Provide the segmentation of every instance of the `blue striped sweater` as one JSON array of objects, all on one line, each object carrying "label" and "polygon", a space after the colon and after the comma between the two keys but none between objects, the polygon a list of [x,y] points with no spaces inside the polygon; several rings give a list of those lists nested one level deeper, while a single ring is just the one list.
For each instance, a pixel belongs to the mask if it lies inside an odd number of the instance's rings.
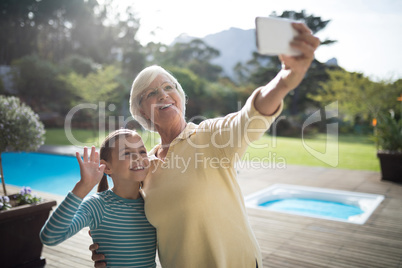
[{"label": "blue striped sweater", "polygon": [[40,237],[43,244],[51,246],[59,244],[75,234],[83,228],[89,226],[91,230],[92,238],[94,242],[99,244],[99,248],[96,252],[104,254],[108,267],[156,267],[155,259],[156,249],[156,230],[148,221],[145,216],[144,209],[144,200],[141,198],[134,200],[121,198],[115,194],[111,190],[103,191],[83,200],[70,192],[65,199],[54,212],[43,227],[40,233]]}]

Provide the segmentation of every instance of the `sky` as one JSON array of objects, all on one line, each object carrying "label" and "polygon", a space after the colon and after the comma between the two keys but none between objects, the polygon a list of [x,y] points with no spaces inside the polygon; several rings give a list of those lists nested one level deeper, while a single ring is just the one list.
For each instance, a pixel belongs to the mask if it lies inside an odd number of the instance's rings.
[{"label": "sky", "polygon": [[329,38],[338,41],[333,45],[319,47],[315,54],[318,61],[325,62],[332,58],[336,58],[339,65],[348,71],[362,73],[375,81],[383,80],[392,81],[402,78],[402,35],[402,0],[274,0],[200,0],[196,1],[186,0],[115,0],[121,8],[130,4],[140,19],[140,29],[137,36],[138,40],[144,45],[151,41],[169,44],[178,36],[184,33],[188,35],[201,38],[207,35],[219,32],[234,27],[244,29],[255,29],[255,16],[268,16],[274,11],[279,15],[286,10],[300,11],[305,10],[307,14],[312,14],[331,21],[324,30],[315,34],[322,40]]}]

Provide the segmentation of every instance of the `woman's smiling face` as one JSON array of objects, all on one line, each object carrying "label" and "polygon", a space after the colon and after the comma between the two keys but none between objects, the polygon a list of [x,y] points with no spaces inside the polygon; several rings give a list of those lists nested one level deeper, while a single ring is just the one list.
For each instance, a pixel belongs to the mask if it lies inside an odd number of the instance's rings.
[{"label": "woman's smiling face", "polygon": [[169,80],[169,78],[164,75],[158,75],[153,81],[143,92],[140,96],[139,101],[141,108],[141,114],[147,119],[151,120],[156,127],[162,124],[174,122],[176,120],[183,120],[183,116],[181,99],[177,90],[176,85]]}]

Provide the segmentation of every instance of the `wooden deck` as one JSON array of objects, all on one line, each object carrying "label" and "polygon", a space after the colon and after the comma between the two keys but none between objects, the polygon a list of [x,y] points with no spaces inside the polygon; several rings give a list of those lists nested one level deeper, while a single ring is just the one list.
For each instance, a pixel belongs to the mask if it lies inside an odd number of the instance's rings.
[{"label": "wooden deck", "polygon": [[239,181],[245,195],[246,195],[276,183],[283,183],[378,194],[386,195],[384,200],[364,225],[360,225],[293,215],[250,209],[248,211],[249,218],[262,251],[264,266],[281,268],[290,267],[376,267],[380,268],[397,267],[402,267],[402,184],[397,184],[380,180],[380,174],[376,172],[290,166],[283,170],[251,169],[240,171]]},{"label": "wooden deck", "polygon": [[[371,267],[385,268],[392,267],[402,267],[402,184],[397,184],[380,180],[380,174],[376,172],[343,170],[312,167],[289,166],[285,169],[276,169],[254,168],[243,168],[239,170],[239,183],[244,194],[247,195],[276,183],[292,184],[386,195],[384,200],[364,225],[360,225],[340,222],[252,209],[248,209],[249,219],[261,248],[264,267],[276,267],[281,268],[292,267],[362,267],[366,268]],[[88,248],[91,243],[87,230],[83,230],[74,237],[55,247],[44,247],[43,254],[47,262],[46,268],[75,267],[93,267]],[[55,197],[44,194],[48,197]],[[60,201],[61,197],[56,197]]]}]

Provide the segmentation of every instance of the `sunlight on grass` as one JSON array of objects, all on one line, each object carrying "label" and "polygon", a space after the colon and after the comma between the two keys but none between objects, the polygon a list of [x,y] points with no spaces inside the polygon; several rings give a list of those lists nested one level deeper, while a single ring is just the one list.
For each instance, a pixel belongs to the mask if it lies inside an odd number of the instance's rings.
[{"label": "sunlight on grass", "polygon": [[[264,135],[261,139],[251,145],[247,151],[250,155],[248,157],[257,159],[270,160],[267,156],[275,156],[275,158],[271,157],[271,161],[284,161],[290,165],[300,165],[315,166],[332,167],[318,159],[308,152],[304,146],[301,138],[273,137]],[[380,171],[379,162],[376,156],[376,148],[373,142],[370,141],[369,137],[359,136],[354,137],[350,136],[340,137],[338,142],[339,150],[337,155],[333,155],[330,157],[338,157],[338,164],[335,168]],[[325,153],[326,144],[325,135],[305,139],[305,144],[312,149],[322,153]],[[266,145],[266,148],[256,148],[252,145]],[[332,145],[336,147],[336,141],[331,139]]]}]

